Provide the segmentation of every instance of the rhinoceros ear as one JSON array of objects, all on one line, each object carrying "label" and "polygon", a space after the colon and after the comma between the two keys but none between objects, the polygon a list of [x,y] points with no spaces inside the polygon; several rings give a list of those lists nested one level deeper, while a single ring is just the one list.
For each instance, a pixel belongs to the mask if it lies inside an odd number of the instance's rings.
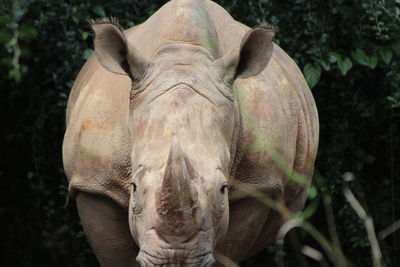
[{"label": "rhinoceros ear", "polygon": [[247,78],[258,74],[265,69],[273,53],[273,45],[274,29],[269,26],[260,26],[260,27],[250,30],[245,36],[240,47],[238,48],[234,48],[222,57],[214,62],[223,72],[224,79],[228,84],[233,82],[234,79],[239,78]]},{"label": "rhinoceros ear", "polygon": [[119,74],[127,75],[134,81],[140,80],[144,75],[146,71],[151,65],[151,61],[146,58],[136,49],[128,43],[121,26],[120,26],[115,18],[109,19],[99,19],[91,21],[91,25],[95,35],[94,42],[95,53],[97,58],[101,65],[111,72]]}]

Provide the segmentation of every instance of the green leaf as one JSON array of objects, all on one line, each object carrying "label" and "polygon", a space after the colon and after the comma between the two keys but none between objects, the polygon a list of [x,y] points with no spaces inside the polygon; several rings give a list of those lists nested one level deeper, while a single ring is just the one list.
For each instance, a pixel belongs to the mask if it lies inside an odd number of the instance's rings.
[{"label": "green leaf", "polygon": [[324,71],[330,71],[331,67],[331,65],[329,61],[326,61],[322,59],[318,61],[320,62],[319,63],[322,67]]},{"label": "green leaf", "polygon": [[304,70],[305,79],[306,79],[311,89],[312,88],[318,83],[321,75],[321,67],[318,65],[316,65],[309,63],[305,65]]},{"label": "green leaf", "polygon": [[345,76],[346,76],[347,72],[352,68],[352,61],[348,58],[347,58],[343,60],[339,60],[338,62],[338,66],[340,70],[342,75]]},{"label": "green leaf", "polygon": [[38,32],[36,28],[25,24],[21,26],[19,30],[20,36],[23,38],[33,38],[37,36]]},{"label": "green leaf", "polygon": [[372,55],[369,59],[369,64],[368,66],[372,69],[374,69],[377,65],[378,61],[378,57],[374,55],[373,57]]},{"label": "green leaf", "polygon": [[386,64],[389,64],[393,56],[393,54],[392,50],[388,47],[381,47],[379,50],[380,55],[383,60]]},{"label": "green leaf", "polygon": [[71,18],[75,24],[79,24],[79,20],[77,16],[73,15],[72,14]]},{"label": "green leaf", "polygon": [[353,52],[351,52],[351,55],[356,62],[362,65],[367,66],[368,66],[368,57],[365,52],[361,49],[357,49]]},{"label": "green leaf", "polygon": [[13,58],[11,57],[5,57],[7,58],[2,58],[0,62],[0,64],[5,65],[13,66],[12,65]]},{"label": "green leaf", "polygon": [[82,34],[81,35],[83,40],[86,40],[88,38],[89,34],[88,32],[82,32]]},{"label": "green leaf", "polygon": [[85,49],[82,56],[83,58],[83,59],[87,60],[91,55],[93,53],[93,49]]},{"label": "green leaf", "polygon": [[400,40],[398,40],[394,42],[391,46],[393,50],[396,54],[400,54]]},{"label": "green leaf", "polygon": [[6,15],[1,15],[0,18],[0,25],[5,25],[9,23],[10,22],[11,22],[10,16]]},{"label": "green leaf", "polygon": [[308,194],[309,199],[314,199],[317,195],[318,191],[317,193],[317,190],[315,186],[311,186],[309,189]]},{"label": "green leaf", "polygon": [[19,83],[21,80],[21,72],[19,68],[14,68],[10,70],[8,74],[9,77],[15,80],[16,83]]},{"label": "green leaf", "polygon": [[93,7],[92,10],[95,14],[101,17],[105,17],[106,15],[104,8],[100,5],[97,5]]},{"label": "green leaf", "polygon": [[395,102],[396,101],[394,97],[392,96],[387,96],[387,100],[392,101],[390,102]]},{"label": "green leaf", "polygon": [[332,52],[329,52],[330,60],[330,62],[334,63],[340,60],[342,60],[342,56],[338,53],[334,51],[330,51]]},{"label": "green leaf", "polygon": [[12,35],[9,33],[5,31],[0,30],[0,43],[6,44],[12,39]]},{"label": "green leaf", "polygon": [[27,57],[31,55],[31,51],[30,50],[28,47],[20,47],[21,56],[23,56]]},{"label": "green leaf", "polygon": [[355,51],[351,53],[351,55],[356,62],[362,65],[370,67],[372,69],[374,69],[376,66],[378,62],[378,58],[374,55],[372,56],[368,56],[363,49],[356,49]]}]

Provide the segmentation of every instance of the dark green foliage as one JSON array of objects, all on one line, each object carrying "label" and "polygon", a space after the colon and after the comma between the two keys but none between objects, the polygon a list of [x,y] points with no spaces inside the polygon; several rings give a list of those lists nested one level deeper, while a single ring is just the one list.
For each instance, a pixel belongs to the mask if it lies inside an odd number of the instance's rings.
[{"label": "dark green foliage", "polygon": [[[374,220],[377,233],[400,218],[400,63],[400,2],[396,0],[353,1],[347,0],[316,1],[295,0],[291,1],[265,0],[227,1],[216,1],[227,9],[234,18],[252,27],[266,21],[278,27],[276,42],[298,63],[313,90],[320,116],[321,132],[315,189],[310,198],[327,194],[331,196],[336,225],[344,252],[356,266],[371,266],[370,244],[362,222],[342,196],[342,174],[347,171],[354,173],[357,180],[351,188]],[[0,104],[2,119],[0,146],[2,156],[0,173],[1,191],[0,214],[7,225],[1,232],[2,266],[97,266],[96,260],[87,243],[80,225],[73,200],[65,207],[67,196],[67,185],[62,166],[61,147],[65,124],[64,116],[67,98],[74,79],[84,62],[92,52],[92,41],[88,20],[106,15],[118,17],[125,28],[138,24],[156,11],[166,1],[104,0],[89,1],[3,0],[0,4]],[[302,231],[295,231],[285,241],[285,266],[301,266],[306,260],[292,245],[297,241],[320,250],[320,246]],[[387,266],[400,266],[400,235],[399,231],[380,241]],[[247,261],[243,266],[265,266],[266,259],[276,262],[279,257],[278,245],[272,245],[264,252]],[[309,220],[328,237],[327,222],[322,202],[315,201],[320,206]]]}]

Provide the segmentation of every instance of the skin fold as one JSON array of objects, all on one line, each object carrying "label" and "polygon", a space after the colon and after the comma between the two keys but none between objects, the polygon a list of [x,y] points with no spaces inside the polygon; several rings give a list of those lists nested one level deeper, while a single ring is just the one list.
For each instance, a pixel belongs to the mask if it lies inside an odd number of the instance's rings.
[{"label": "skin fold", "polygon": [[[282,49],[273,43],[274,32],[272,27],[265,25],[251,29],[235,21],[223,8],[208,0],[174,0],[169,2],[142,24],[124,31],[114,19],[101,19],[92,22],[95,52],[82,68],[71,91],[67,109],[67,126],[63,146],[64,167],[69,183],[69,194],[75,198],[84,230],[101,266],[135,266],[135,261],[141,266],[207,266],[220,265],[217,255],[221,254],[238,263],[260,251],[275,240],[276,234],[283,222],[279,215],[240,189],[240,185],[259,191],[284,204],[293,212],[301,210],[305,203],[308,187],[291,182],[287,173],[294,172],[302,175],[310,182],[317,150],[319,129],[318,116],[313,97],[298,67]],[[262,140],[267,140],[285,162],[290,170],[282,170],[271,155]]]}]

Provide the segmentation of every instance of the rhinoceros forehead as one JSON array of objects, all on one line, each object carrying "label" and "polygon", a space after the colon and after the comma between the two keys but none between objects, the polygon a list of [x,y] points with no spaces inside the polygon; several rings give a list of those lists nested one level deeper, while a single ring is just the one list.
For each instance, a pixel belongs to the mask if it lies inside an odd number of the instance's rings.
[{"label": "rhinoceros forehead", "polygon": [[[168,131],[174,132],[179,131],[190,133],[194,131],[200,131],[211,132],[233,117],[233,104],[229,99],[214,91],[208,90],[192,80],[180,80],[167,81],[158,88],[144,93],[135,99],[135,102],[131,104],[131,127],[145,127],[161,128],[165,134],[169,134]],[[171,129],[163,129],[169,127]]]},{"label": "rhinoceros forehead", "polygon": [[217,106],[227,104],[233,106],[233,93],[232,89],[226,86],[222,81],[216,72],[211,66],[211,61],[206,56],[181,54],[175,54],[167,56],[162,56],[162,60],[157,60],[153,72],[148,79],[142,86],[141,90],[137,92],[132,103],[134,108],[135,104],[148,104],[169,91],[175,89],[181,85],[185,85],[195,93],[205,98],[212,104]]}]

